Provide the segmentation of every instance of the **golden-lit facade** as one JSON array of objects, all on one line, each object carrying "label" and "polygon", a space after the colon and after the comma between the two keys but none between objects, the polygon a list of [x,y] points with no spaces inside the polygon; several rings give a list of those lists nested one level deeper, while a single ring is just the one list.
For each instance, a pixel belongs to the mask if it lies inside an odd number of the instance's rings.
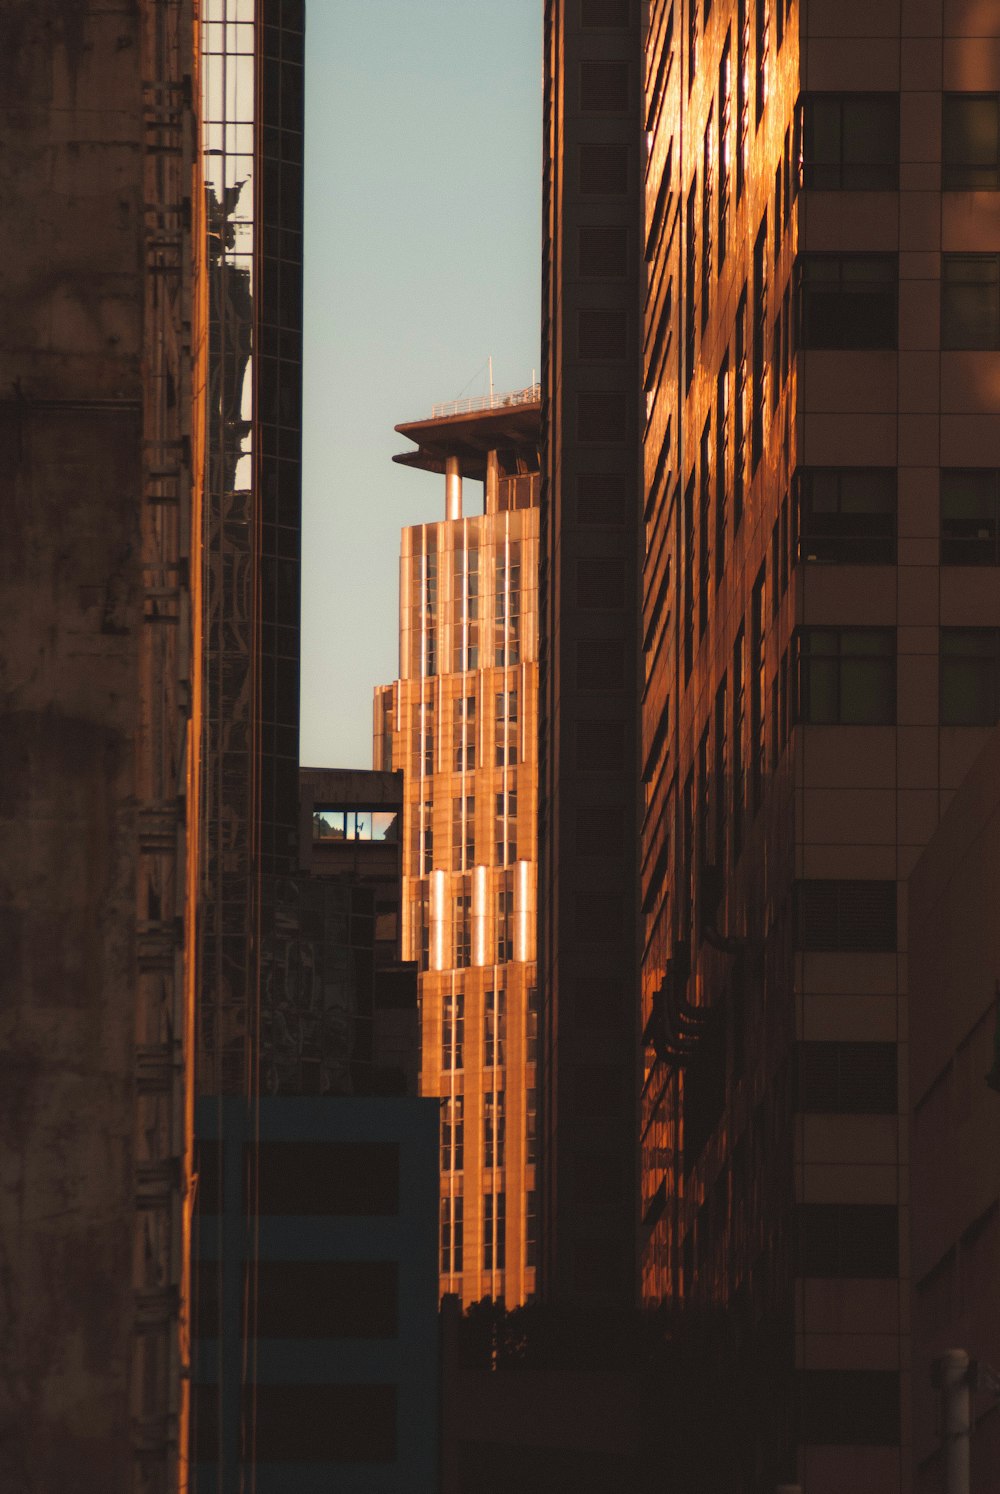
[{"label": "golden-lit facade", "polygon": [[[396,460],[444,475],[446,518],[404,529],[401,548],[399,680],[375,691],[374,767],[404,774],[402,954],[418,963],[421,1022],[421,1095],[441,1098],[440,1287],[470,1303],[489,1296],[515,1306],[534,1294],[537,1215],[535,1200],[537,989],[535,972],[537,735],[538,391],[534,389],[435,411],[431,420],[397,427],[419,447]],[[463,514],[463,478],[484,483],[484,512]]]},{"label": "golden-lit facade", "polygon": [[731,1489],[761,1491],[789,1481],[818,1494],[849,1488],[891,1494],[911,1488],[910,1290],[908,1155],[906,877],[997,716],[996,482],[1000,463],[997,380],[1000,345],[996,19],[957,4],[846,7],[778,0],[653,0],[644,39],[643,563],[642,1100],[643,1297],[684,1303],[692,1318],[725,1309],[743,1401],[726,1423]]}]

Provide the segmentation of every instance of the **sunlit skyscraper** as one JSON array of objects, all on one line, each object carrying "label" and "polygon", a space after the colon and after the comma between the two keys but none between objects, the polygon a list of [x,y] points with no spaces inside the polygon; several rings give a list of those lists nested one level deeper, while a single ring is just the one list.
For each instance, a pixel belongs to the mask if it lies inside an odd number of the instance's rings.
[{"label": "sunlit skyscraper", "polygon": [[[537,728],[538,389],[435,408],[430,419],[396,427],[418,447],[395,460],[444,475],[445,517],[402,531],[399,680],[375,692],[374,766],[403,770],[403,957],[418,961],[422,1032],[421,1094],[441,1099],[440,1285],[469,1303],[489,1295],[515,1306],[534,1293],[537,1216],[535,1196],[538,1005],[535,975]],[[483,483],[484,512],[463,513],[463,479]]]}]

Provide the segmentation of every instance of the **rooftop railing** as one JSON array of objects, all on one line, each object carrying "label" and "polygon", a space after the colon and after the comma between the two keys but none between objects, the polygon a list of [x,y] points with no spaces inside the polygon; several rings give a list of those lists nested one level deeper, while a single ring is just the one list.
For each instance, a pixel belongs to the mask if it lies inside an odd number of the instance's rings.
[{"label": "rooftop railing", "polygon": [[508,408],[540,402],[541,396],[541,387],[538,382],[526,388],[510,392],[491,394],[432,405],[431,419],[436,419],[456,415],[502,408]]}]

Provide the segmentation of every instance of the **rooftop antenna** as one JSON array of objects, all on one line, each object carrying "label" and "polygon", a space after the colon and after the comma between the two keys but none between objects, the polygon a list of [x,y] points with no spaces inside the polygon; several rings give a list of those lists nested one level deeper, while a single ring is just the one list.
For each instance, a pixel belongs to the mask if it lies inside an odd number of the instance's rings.
[{"label": "rooftop antenna", "polygon": [[494,385],[493,380],[493,365],[492,354],[488,356],[489,375],[489,396],[490,408],[493,408]]}]

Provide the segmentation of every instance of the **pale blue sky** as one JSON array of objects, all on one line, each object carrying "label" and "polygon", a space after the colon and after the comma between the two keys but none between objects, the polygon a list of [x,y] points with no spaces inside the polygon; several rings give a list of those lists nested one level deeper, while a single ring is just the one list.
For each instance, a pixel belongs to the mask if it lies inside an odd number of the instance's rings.
[{"label": "pale blue sky", "polygon": [[429,415],[431,404],[486,391],[486,358],[492,353],[496,389],[526,387],[539,363],[542,0],[310,0],[307,7],[302,695],[302,762],[312,765],[370,767],[372,687],[397,675],[399,533],[401,526],[439,518],[443,511],[443,479],[394,466],[390,457],[408,444],[392,430],[396,423]]}]

